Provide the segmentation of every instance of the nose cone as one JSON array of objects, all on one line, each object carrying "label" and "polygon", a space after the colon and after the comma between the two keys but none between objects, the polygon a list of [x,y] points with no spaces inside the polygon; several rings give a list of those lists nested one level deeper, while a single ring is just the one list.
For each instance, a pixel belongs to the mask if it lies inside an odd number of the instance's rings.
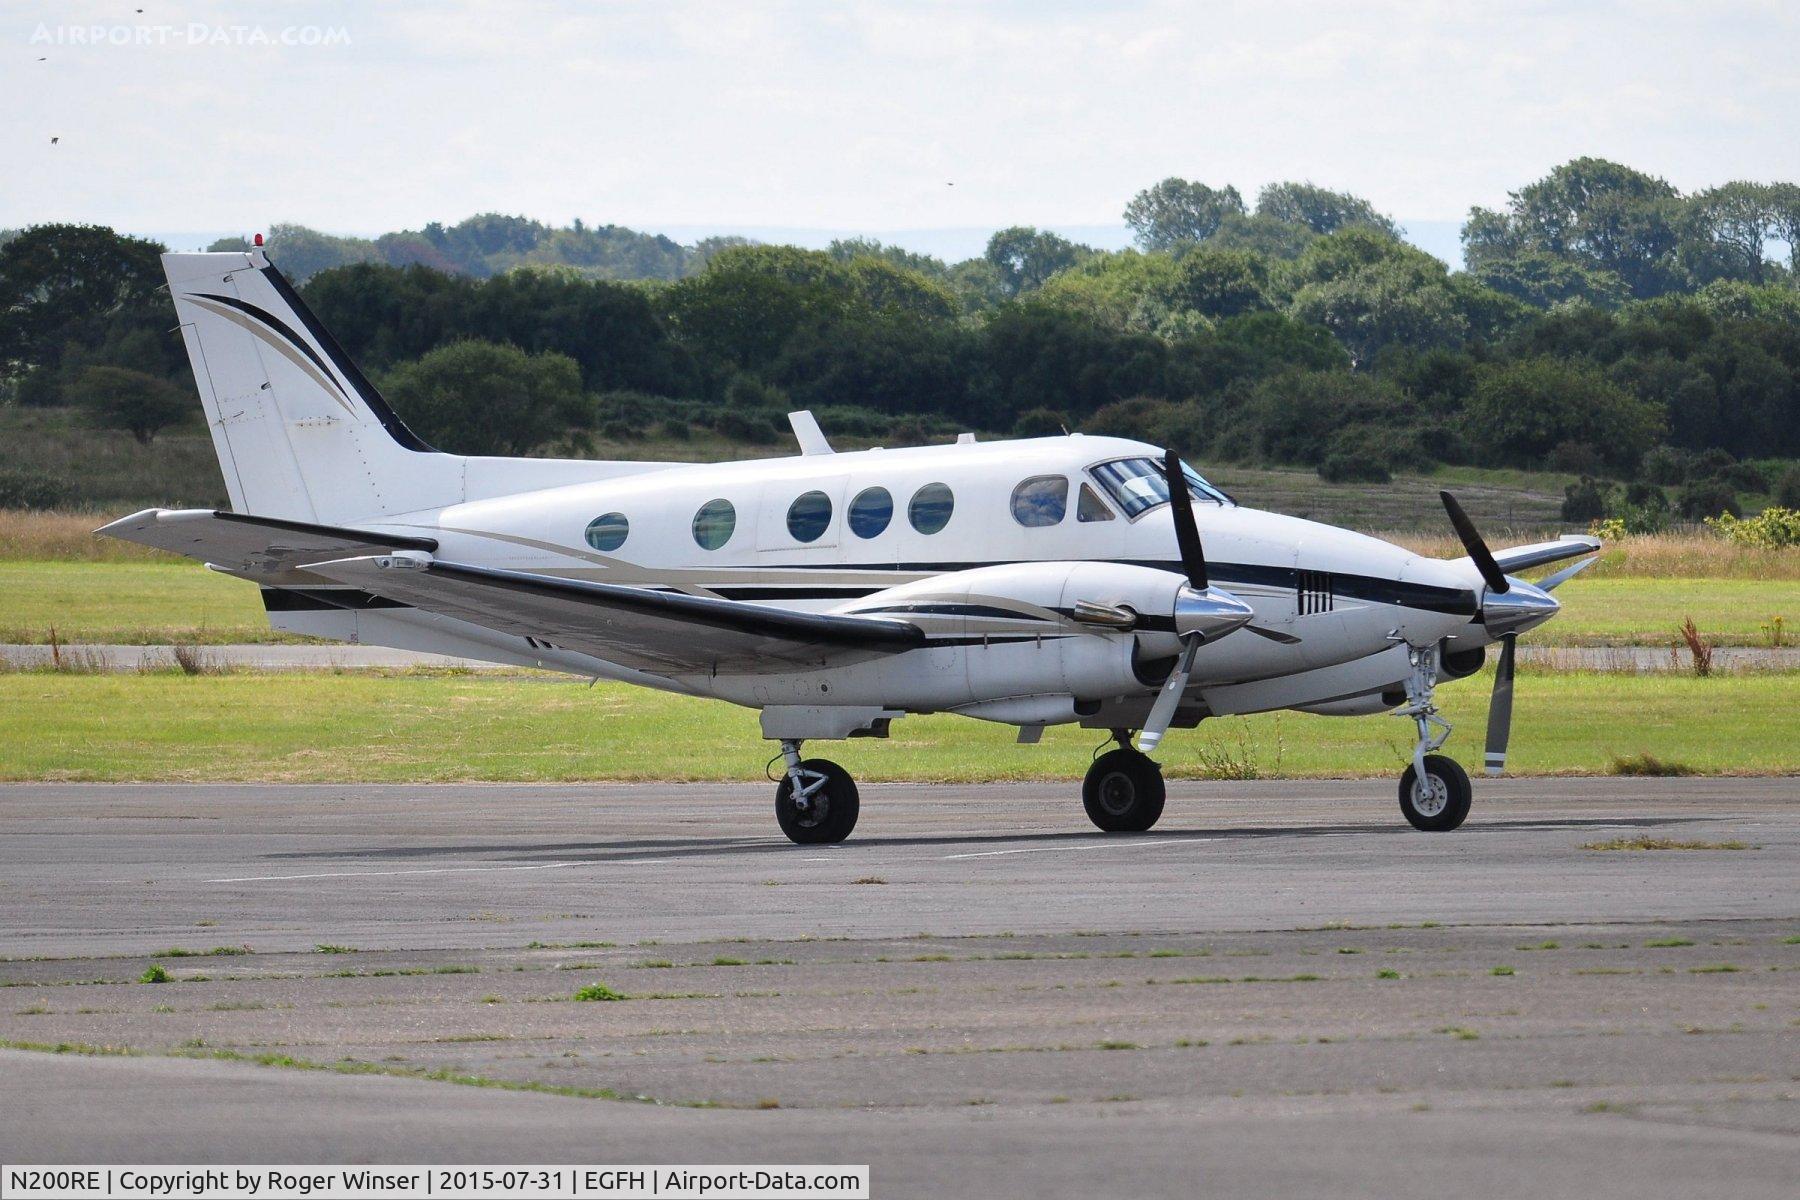
[{"label": "nose cone", "polygon": [[1202,591],[1184,585],[1177,594],[1173,613],[1175,630],[1179,636],[1199,634],[1203,642],[1211,642],[1247,624],[1256,615],[1251,607],[1224,590],[1210,587]]},{"label": "nose cone", "polygon": [[1509,589],[1504,593],[1484,592],[1481,609],[1482,622],[1489,634],[1496,637],[1506,634],[1523,632],[1542,624],[1557,614],[1561,605],[1548,593],[1533,585],[1509,576]]}]

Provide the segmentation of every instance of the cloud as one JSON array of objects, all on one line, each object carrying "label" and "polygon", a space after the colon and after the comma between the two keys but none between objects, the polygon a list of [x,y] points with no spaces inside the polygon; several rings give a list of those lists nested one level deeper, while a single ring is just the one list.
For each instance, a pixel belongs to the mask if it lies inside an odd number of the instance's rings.
[{"label": "cloud", "polygon": [[[0,180],[0,224],[78,218],[138,229],[244,228],[289,219],[339,230],[376,231],[493,208],[556,220],[887,228],[1113,223],[1132,192],[1171,173],[1254,189],[1296,175],[1357,191],[1402,218],[1454,220],[1579,153],[1615,156],[1692,189],[1736,177],[1800,178],[1800,79],[1790,66],[1800,10],[1783,4],[1590,4],[1010,3],[536,3],[505,6],[308,4],[261,10],[264,25],[342,26],[348,46],[53,46],[28,55],[36,26],[117,22],[117,7],[87,2],[0,20],[19,54],[0,80],[8,171]],[[188,3],[173,20],[229,26],[248,20],[237,5]]]}]

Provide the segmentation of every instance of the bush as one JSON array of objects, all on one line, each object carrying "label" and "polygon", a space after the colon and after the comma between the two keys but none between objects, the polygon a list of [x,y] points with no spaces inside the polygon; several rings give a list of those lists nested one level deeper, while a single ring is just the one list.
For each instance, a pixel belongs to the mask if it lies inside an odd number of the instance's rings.
[{"label": "bush", "polygon": [[1792,465],[1779,478],[1774,487],[1774,500],[1776,505],[1791,509],[1800,509],[1800,465]]},{"label": "bush", "polygon": [[68,390],[69,400],[86,410],[95,424],[129,432],[141,444],[149,444],[158,431],[181,421],[199,410],[195,400],[167,380],[139,371],[109,366],[93,366],[83,371]]},{"label": "bush", "polygon": [[1537,357],[1485,369],[1464,413],[1470,439],[1495,460],[1518,466],[1538,466],[1565,442],[1583,446],[1613,467],[1630,469],[1663,431],[1663,415],[1659,408],[1612,384],[1592,366]]},{"label": "bush", "polygon": [[1742,519],[1728,512],[1707,519],[1706,523],[1720,532],[1727,540],[1737,544],[1768,549],[1776,549],[1800,545],[1800,510],[1772,505],[1754,518]]},{"label": "bush", "polygon": [[777,426],[768,414],[755,412],[741,412],[729,409],[716,414],[713,421],[714,428],[722,437],[753,444],[769,444],[775,442],[779,435]]},{"label": "bush", "polygon": [[572,358],[554,351],[531,355],[513,346],[469,339],[433,350],[416,361],[399,366],[384,379],[383,386],[396,411],[427,440],[456,453],[513,455],[526,453],[591,420],[591,407],[581,388],[579,368]]},{"label": "bush", "polygon": [[71,499],[70,489],[65,482],[44,472],[28,469],[0,468],[0,509],[49,509],[61,506]]},{"label": "bush", "polygon": [[1667,486],[1678,485],[1686,481],[1689,468],[1689,456],[1682,451],[1666,446],[1656,446],[1646,453],[1641,462],[1640,475],[1650,483]]},{"label": "bush", "polygon": [[1014,425],[1013,436],[1024,438],[1054,436],[1061,434],[1066,430],[1068,422],[1066,415],[1047,408],[1034,408],[1021,413]]},{"label": "bush", "polygon": [[1725,470],[1722,476],[1723,481],[1738,491],[1758,493],[1765,492],[1769,489],[1769,480],[1760,468],[1750,462],[1738,462]]},{"label": "bush", "polygon": [[1722,515],[1741,516],[1742,512],[1735,491],[1721,479],[1696,479],[1684,486],[1678,496],[1677,509],[1684,519],[1695,520]]},{"label": "bush", "polygon": [[1561,518],[1568,522],[1591,522],[1599,520],[1607,515],[1607,501],[1610,488],[1589,476],[1584,475],[1577,483],[1567,485],[1561,508]]},{"label": "bush", "polygon": [[1600,455],[1592,445],[1583,442],[1565,441],[1558,444],[1550,453],[1549,464],[1553,470],[1584,475],[1590,475],[1602,469],[1603,463]]}]

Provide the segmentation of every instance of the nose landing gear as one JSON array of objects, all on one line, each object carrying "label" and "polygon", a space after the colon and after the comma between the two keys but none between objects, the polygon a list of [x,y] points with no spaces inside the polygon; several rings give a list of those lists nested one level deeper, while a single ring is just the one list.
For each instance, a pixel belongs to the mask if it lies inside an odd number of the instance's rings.
[{"label": "nose landing gear", "polygon": [[1096,827],[1107,832],[1143,832],[1154,826],[1164,810],[1166,790],[1159,763],[1130,745],[1130,731],[1114,730],[1119,746],[1095,759],[1084,779],[1083,796],[1085,811]]},{"label": "nose landing gear", "polygon": [[1407,703],[1393,715],[1413,718],[1418,733],[1412,761],[1399,782],[1399,802],[1403,815],[1414,828],[1424,831],[1450,831],[1461,825],[1470,811],[1472,791],[1467,773],[1454,759],[1434,753],[1447,739],[1453,729],[1435,707],[1434,692],[1439,662],[1439,647],[1435,644],[1424,648],[1408,646],[1411,670],[1405,684]]}]

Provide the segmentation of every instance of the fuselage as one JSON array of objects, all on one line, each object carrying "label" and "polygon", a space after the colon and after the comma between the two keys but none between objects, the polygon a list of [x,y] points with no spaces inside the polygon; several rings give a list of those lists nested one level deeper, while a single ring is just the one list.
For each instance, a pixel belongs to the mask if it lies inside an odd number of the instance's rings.
[{"label": "fuselage", "polygon": [[[1072,435],[1039,439],[813,455],[715,464],[667,464],[616,478],[473,502],[383,523],[393,529],[432,531],[446,559],[555,576],[678,590],[803,610],[864,611],[869,597],[981,569],[1004,580],[1007,566],[1046,563],[1126,564],[1179,572],[1170,506],[1145,492],[1132,464],[1155,459],[1158,449],[1134,440]],[[1431,559],[1364,534],[1238,505],[1197,485],[1195,511],[1215,584],[1254,608],[1256,625],[1283,638],[1237,633],[1201,649],[1196,678],[1227,684],[1303,672],[1380,653],[1400,638],[1422,645],[1466,630],[1477,610],[1480,582],[1463,565]],[[927,670],[916,688],[853,666],[828,702],[898,704],[949,708]],[[818,681],[685,679],[680,687],[747,703],[817,701]],[[935,616],[938,639],[1018,635],[1020,617],[964,598]]]}]

